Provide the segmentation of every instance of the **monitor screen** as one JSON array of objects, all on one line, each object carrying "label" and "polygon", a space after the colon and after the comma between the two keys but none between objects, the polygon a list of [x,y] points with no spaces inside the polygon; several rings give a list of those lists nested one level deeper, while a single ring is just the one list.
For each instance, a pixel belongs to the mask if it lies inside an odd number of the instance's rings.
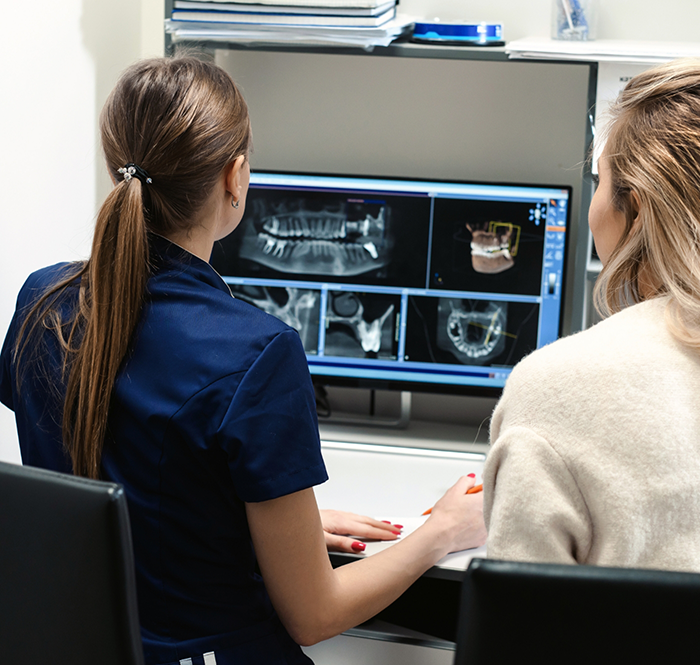
[{"label": "monitor screen", "polygon": [[285,321],[300,333],[313,379],[319,383],[420,391],[442,391],[492,395],[501,389],[513,366],[526,354],[560,336],[571,191],[569,187],[267,172],[255,172],[251,176],[245,214],[237,230],[214,247],[212,263],[236,296]]}]

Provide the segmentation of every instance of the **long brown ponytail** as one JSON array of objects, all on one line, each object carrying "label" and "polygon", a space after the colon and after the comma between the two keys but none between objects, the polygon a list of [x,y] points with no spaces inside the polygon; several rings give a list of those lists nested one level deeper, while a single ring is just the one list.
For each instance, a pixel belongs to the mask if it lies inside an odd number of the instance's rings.
[{"label": "long brown ponytail", "polygon": [[[223,169],[240,155],[248,155],[251,138],[247,107],[231,78],[220,67],[192,58],[145,60],[126,70],[105,105],[100,120],[102,143],[108,168],[116,185],[99,210],[90,258],[49,289],[33,307],[20,330],[15,358],[18,366],[33,359],[23,356],[34,334],[44,328],[57,334],[63,350],[63,372],[66,385],[62,424],[64,444],[70,455],[75,475],[99,478],[101,455],[107,429],[111,393],[139,319],[149,275],[148,231],[166,236],[190,228],[195,213],[204,205]],[[56,304],[65,289],[79,283],[78,305],[69,321],[62,321]],[[125,180],[120,170],[132,162],[147,172],[151,182],[134,177]]]}]

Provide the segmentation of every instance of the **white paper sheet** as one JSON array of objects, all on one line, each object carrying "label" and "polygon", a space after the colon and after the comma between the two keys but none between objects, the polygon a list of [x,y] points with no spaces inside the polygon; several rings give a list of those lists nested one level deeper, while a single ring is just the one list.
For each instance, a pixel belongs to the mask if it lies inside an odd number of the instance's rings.
[{"label": "white paper sheet", "polygon": [[[429,517],[410,517],[382,516],[377,519],[387,520],[394,524],[399,524],[403,526],[402,535],[395,541],[366,541],[365,556],[370,556],[390,547],[413,532],[426,521]],[[472,558],[478,557],[483,558],[487,557],[486,546],[450,553],[435,565],[441,568],[456,570],[466,570]]]},{"label": "white paper sheet", "polygon": [[527,38],[506,43],[506,52],[510,58],[570,60],[586,61],[639,63],[660,63],[683,57],[700,57],[700,42],[656,42],[650,41],[616,40],[568,41]]}]

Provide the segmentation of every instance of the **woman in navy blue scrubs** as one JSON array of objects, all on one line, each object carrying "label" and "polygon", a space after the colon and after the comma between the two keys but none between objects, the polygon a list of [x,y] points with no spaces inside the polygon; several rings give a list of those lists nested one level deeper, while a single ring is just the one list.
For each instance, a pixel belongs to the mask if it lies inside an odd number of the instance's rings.
[{"label": "woman in navy blue scrubs", "polygon": [[137,573],[140,617],[146,660],[149,664],[309,663],[299,646],[328,638],[371,617],[401,594],[421,574],[448,552],[478,545],[485,541],[480,494],[465,495],[473,480],[463,477],[438,503],[424,526],[385,552],[334,571],[331,567],[312,487],[327,480],[319,444],[314,394],[298,333],[276,319],[232,297],[226,285],[207,262],[215,241],[234,231],[243,214],[249,178],[250,127],[246,105],[231,78],[218,67],[190,58],[144,61],[127,70],[106,103],[100,122],[106,162],[115,186],[99,212],[90,260],[53,266],[34,273],[23,286],[2,353],[0,400],[15,412],[24,463],[122,483],[129,499]]}]

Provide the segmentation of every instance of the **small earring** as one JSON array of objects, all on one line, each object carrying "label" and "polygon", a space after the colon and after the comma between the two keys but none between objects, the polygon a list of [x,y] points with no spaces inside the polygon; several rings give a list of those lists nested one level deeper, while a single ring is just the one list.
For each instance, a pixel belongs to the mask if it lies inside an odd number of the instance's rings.
[{"label": "small earring", "polygon": [[240,201],[236,201],[232,195],[231,204],[234,209],[238,209],[239,207]]}]

